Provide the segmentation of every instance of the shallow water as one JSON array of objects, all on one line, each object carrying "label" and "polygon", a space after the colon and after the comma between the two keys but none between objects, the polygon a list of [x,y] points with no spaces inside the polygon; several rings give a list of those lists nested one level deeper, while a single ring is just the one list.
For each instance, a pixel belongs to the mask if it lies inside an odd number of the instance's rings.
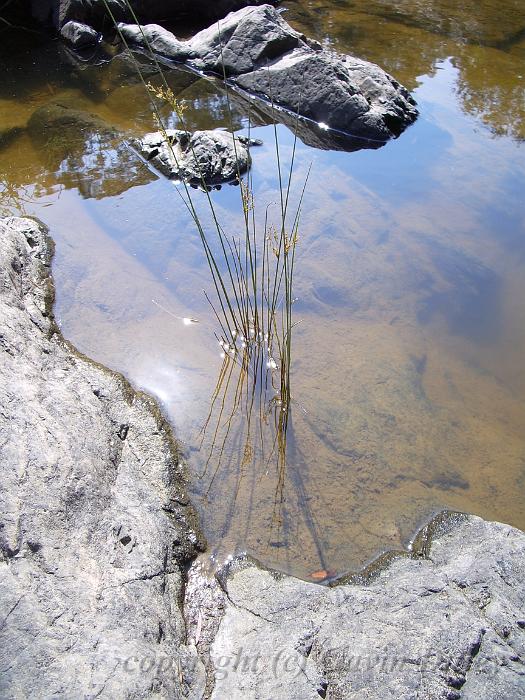
[{"label": "shallow water", "polygon": [[[332,575],[355,570],[385,550],[408,546],[418,526],[442,507],[463,510],[525,528],[525,213],[524,202],[525,10],[521,3],[343,2],[288,2],[288,22],[327,44],[379,63],[414,92],[421,114],[416,124],[384,148],[350,153],[316,150],[299,144],[293,177],[298,190],[312,162],[312,174],[305,197],[294,281],[294,320],[291,412],[285,468],[272,446],[272,413],[261,422],[258,404],[248,432],[246,414],[239,410],[227,424],[233,394],[215,403],[206,434],[202,434],[223,362],[214,335],[218,327],[203,293],[211,284],[198,236],[172,184],[155,175],[110,136],[93,136],[78,149],[49,136],[38,139],[23,129],[36,107],[56,99],[94,113],[116,127],[137,134],[154,128],[147,98],[127,62],[78,68],[55,43],[43,42],[31,51],[22,38],[4,32],[0,102],[0,209],[37,215],[48,224],[58,247],[53,270],[57,287],[57,316],[65,335],[88,355],[119,370],[160,399],[185,450],[193,497],[218,562],[235,551],[248,551],[264,563],[306,578],[322,570]],[[219,86],[179,71],[169,81],[190,107],[185,117],[193,129],[227,125],[227,103]],[[273,128],[256,119],[252,134],[265,142],[252,152],[255,201],[264,204],[278,199]],[[239,189],[228,186],[212,195],[223,222],[232,232],[240,226]],[[283,161],[290,162],[293,138],[286,126],[277,127]],[[233,123],[247,131],[246,106],[236,101]],[[205,212],[204,194],[195,192],[197,204]],[[197,318],[198,324],[184,325],[183,317]],[[267,440],[263,456],[259,434]]]}]

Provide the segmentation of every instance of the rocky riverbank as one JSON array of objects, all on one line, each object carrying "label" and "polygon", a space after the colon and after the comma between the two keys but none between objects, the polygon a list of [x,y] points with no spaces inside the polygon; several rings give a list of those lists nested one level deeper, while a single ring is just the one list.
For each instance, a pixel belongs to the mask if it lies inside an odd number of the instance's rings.
[{"label": "rocky riverbank", "polygon": [[184,487],[184,476],[171,432],[153,399],[135,390],[120,376],[81,356],[61,335],[53,319],[52,243],[44,227],[30,219],[9,218],[0,222],[0,451],[1,455],[0,590],[0,693],[2,697],[169,698],[344,698],[507,699],[525,696],[525,534],[510,527],[467,516],[444,516],[420,533],[412,555],[396,556],[370,570],[367,576],[328,589],[262,569],[250,560],[239,559],[215,577],[207,577],[199,560],[186,567],[205,545]]},{"label": "rocky riverbank", "polygon": [[[156,404],[146,395],[135,392],[124,378],[80,356],[59,334],[52,315],[53,289],[50,273],[52,243],[44,228],[30,219],[6,219],[0,223],[0,395],[1,508],[0,539],[1,557],[0,696],[5,697],[180,697],[184,692],[184,684],[198,685],[195,653],[185,645],[185,628],[181,608],[185,582],[185,565],[204,545],[186,493],[176,446]],[[182,670],[157,679],[127,670],[125,660],[167,656]]]},{"label": "rocky riverbank", "polygon": [[414,557],[400,556],[365,579],[329,589],[260,569],[248,561],[236,563],[223,577],[224,611],[209,648],[209,666],[215,671],[212,698],[282,698],[301,700],[325,698],[341,700],[358,699],[495,700],[525,697],[524,641],[524,534],[510,527],[471,516],[448,516],[439,518],[421,534],[420,548]]}]

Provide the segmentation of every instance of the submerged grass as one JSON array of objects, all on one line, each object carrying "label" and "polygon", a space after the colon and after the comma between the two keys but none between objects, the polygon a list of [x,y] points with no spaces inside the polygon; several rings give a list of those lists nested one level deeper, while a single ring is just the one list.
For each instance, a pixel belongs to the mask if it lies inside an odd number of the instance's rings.
[{"label": "submerged grass", "polygon": [[[297,140],[295,133],[289,168],[283,168],[276,126],[274,122],[274,141],[279,192],[277,205],[278,215],[275,223],[270,220],[271,203],[260,206],[255,197],[251,169],[243,177],[238,168],[237,176],[242,232],[225,231],[221,224],[208,186],[202,175],[197,157],[193,155],[212,224],[208,229],[198,213],[194,191],[184,179],[176,189],[196,227],[210,271],[214,294],[205,293],[218,323],[215,336],[220,345],[223,362],[211,401],[209,414],[202,431],[202,441],[208,433],[211,443],[202,477],[209,476],[208,494],[228,454],[229,468],[236,454],[239,461],[236,492],[250,465],[263,464],[266,474],[275,458],[277,478],[274,502],[282,504],[286,461],[286,442],[292,396],[290,374],[292,358],[293,304],[293,283],[301,208],[309,173],[301,187],[298,205],[292,212],[290,204]],[[150,98],[154,120],[168,147],[174,162],[178,166],[177,154],[161,114],[161,106],[166,102],[178,119],[181,129],[187,132],[184,103],[178,100],[170,87],[144,32],[140,29],[145,46],[158,72],[160,86],[146,81],[140,67],[117,24],[106,1],[106,8],[124,45],[135,63],[136,70]],[[228,81],[223,74],[229,123],[238,167],[238,142],[233,129],[233,120]],[[127,0],[126,4],[133,20],[141,27]],[[230,442],[238,446],[236,450],[226,449]],[[239,415],[242,425],[240,429],[235,420]],[[271,431],[270,440],[266,440],[268,427]]]}]

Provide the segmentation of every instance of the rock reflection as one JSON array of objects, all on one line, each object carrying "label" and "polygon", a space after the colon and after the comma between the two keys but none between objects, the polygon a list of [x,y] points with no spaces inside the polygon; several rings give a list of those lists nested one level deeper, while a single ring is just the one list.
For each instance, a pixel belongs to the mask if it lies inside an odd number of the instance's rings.
[{"label": "rock reflection", "polygon": [[55,102],[44,106],[35,111],[28,123],[27,130],[46,172],[54,174],[56,182],[69,189],[76,187],[85,198],[99,198],[118,195],[135,186],[146,184],[156,178],[126,144],[122,135],[97,116],[75,109],[63,103]]},{"label": "rock reflection", "polygon": [[416,87],[419,76],[434,74],[436,63],[450,57],[459,71],[458,89],[465,111],[479,119],[497,135],[508,135],[518,139],[525,139],[525,76],[523,68],[525,29],[525,6],[521,0],[506,0],[498,4],[468,0],[457,3],[452,0],[406,0],[394,3],[388,0],[343,0],[334,4],[315,0],[306,4],[295,0],[288,0],[287,20],[295,27],[341,51],[345,51],[380,64],[410,89]]}]

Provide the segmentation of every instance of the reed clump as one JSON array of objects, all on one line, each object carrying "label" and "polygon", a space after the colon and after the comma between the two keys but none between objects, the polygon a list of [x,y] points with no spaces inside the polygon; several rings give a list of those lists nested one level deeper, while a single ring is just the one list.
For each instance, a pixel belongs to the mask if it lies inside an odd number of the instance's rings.
[{"label": "reed clump", "polygon": [[[276,124],[273,126],[279,195],[277,203],[260,205],[255,196],[251,171],[243,176],[237,173],[241,230],[237,232],[226,231],[220,222],[209,188],[201,174],[201,186],[211,218],[211,227],[206,226],[198,213],[194,193],[188,183],[182,181],[177,189],[195,225],[209,269],[213,291],[205,293],[217,323],[215,335],[223,362],[212,398],[208,418],[203,428],[203,437],[213,426],[210,450],[204,474],[213,459],[215,465],[208,489],[220,468],[235,417],[241,414],[244,424],[241,454],[241,474],[251,464],[262,459],[267,466],[277,454],[278,485],[275,493],[282,492],[286,459],[286,440],[292,396],[290,384],[292,356],[293,306],[293,282],[299,236],[300,214],[308,176],[302,185],[298,202],[293,211],[290,205],[297,139],[294,134],[291,162],[285,171],[282,165]],[[160,86],[144,80],[139,63],[135,61],[137,72],[151,100],[153,118],[177,165],[177,157],[167,133],[161,107],[166,103],[179,120],[181,129],[188,132],[185,117],[186,105],[177,99],[167,82],[144,33],[143,40],[158,71]],[[224,74],[225,95],[236,159],[238,143],[234,134],[229,88]],[[264,444],[268,425],[274,434],[268,450]],[[277,207],[276,221],[272,221],[269,214]],[[125,39],[121,33],[120,38],[132,56]],[[138,25],[132,9],[126,1],[130,13]],[[198,172],[199,162],[193,153]]]}]

